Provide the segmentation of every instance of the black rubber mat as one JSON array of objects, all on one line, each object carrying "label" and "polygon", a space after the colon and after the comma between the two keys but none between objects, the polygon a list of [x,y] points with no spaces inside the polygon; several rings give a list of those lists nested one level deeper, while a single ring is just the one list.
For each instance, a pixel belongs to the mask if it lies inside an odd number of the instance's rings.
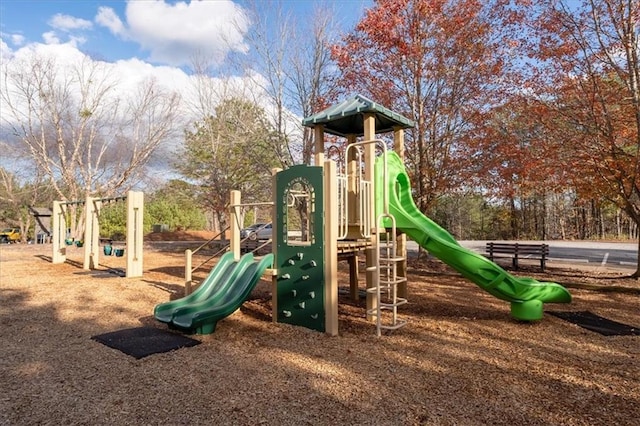
[{"label": "black rubber mat", "polygon": [[608,319],[592,313],[588,311],[583,311],[573,312],[569,311],[559,312],[553,312],[549,311],[548,313],[562,319],[594,332],[607,336],[640,335],[640,328],[635,327]]},{"label": "black rubber mat", "polygon": [[138,359],[154,354],[167,352],[185,347],[191,347],[199,344],[201,342],[179,334],[151,327],[138,327],[111,332],[94,336],[91,339]]}]

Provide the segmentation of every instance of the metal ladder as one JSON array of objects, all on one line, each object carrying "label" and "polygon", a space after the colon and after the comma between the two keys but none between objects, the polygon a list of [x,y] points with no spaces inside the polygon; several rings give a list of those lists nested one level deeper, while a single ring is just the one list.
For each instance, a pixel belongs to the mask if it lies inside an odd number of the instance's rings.
[{"label": "metal ladder", "polygon": [[[396,227],[395,218],[389,214],[380,214],[376,223],[380,223],[385,219],[389,219],[392,224],[391,228],[387,228],[384,234],[378,237],[379,245],[376,250],[376,258],[375,265],[366,269],[372,271],[377,270],[375,286],[367,289],[367,292],[377,294],[375,307],[367,310],[367,314],[376,318],[377,336],[381,336],[381,330],[396,330],[406,325],[407,321],[398,317],[397,311],[399,306],[408,303],[405,298],[398,297],[398,285],[407,281],[406,277],[398,276],[398,264],[404,261],[405,257],[397,255],[396,234]],[[383,315],[384,311],[389,311],[389,315]]]}]

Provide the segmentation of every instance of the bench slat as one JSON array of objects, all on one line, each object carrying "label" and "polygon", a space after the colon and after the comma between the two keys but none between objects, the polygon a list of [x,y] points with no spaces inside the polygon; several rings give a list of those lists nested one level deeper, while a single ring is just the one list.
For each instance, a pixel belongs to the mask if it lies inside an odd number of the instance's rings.
[{"label": "bench slat", "polygon": [[510,243],[498,243],[490,242],[486,244],[486,250],[489,255],[489,259],[494,260],[494,254],[503,254],[512,255],[512,262],[515,269],[518,269],[518,260],[520,255],[536,256],[535,259],[540,259],[541,269],[544,271],[546,259],[549,253],[549,246],[546,244],[532,244]]}]

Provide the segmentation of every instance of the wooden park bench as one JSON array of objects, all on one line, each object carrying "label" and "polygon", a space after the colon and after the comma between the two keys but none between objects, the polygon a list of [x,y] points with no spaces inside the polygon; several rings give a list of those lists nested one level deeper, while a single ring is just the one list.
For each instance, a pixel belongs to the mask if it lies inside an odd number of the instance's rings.
[{"label": "wooden park bench", "polygon": [[497,255],[507,255],[512,258],[512,264],[514,269],[518,269],[518,262],[519,258],[535,259],[539,259],[541,270],[544,271],[547,259],[549,255],[549,246],[546,244],[533,244],[511,243],[502,243],[488,242],[486,245],[486,251],[488,254],[488,258],[493,261],[495,257],[502,257]]}]

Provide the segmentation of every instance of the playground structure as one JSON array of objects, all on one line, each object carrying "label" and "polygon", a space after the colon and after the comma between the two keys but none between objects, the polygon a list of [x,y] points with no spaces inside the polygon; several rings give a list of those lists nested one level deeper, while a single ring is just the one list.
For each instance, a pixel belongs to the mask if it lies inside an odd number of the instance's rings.
[{"label": "playground structure", "polygon": [[143,192],[129,191],[126,196],[120,197],[104,198],[88,197],[83,201],[54,201],[52,213],[52,264],[64,263],[66,259],[66,251],[69,244],[67,233],[67,220],[69,213],[69,206],[84,206],[85,224],[83,242],[84,253],[83,270],[95,270],[99,264],[100,242],[100,211],[104,203],[125,201],[127,205],[126,230],[126,238],[124,252],[126,256],[126,277],[141,277],[143,273],[143,219],[144,197]]},{"label": "playground structure", "polygon": [[[568,303],[572,298],[565,288],[555,283],[543,283],[527,278],[516,278],[485,257],[461,247],[449,233],[421,213],[413,202],[408,176],[402,162],[404,147],[404,130],[413,127],[412,121],[359,95],[302,120],[304,125],[314,129],[314,166],[298,165],[273,173],[273,188],[272,253],[261,260],[254,259],[253,254],[240,255],[241,208],[249,205],[242,204],[240,192],[232,191],[230,207],[231,225],[230,254],[222,256],[230,265],[225,269],[222,259],[196,291],[183,299],[158,305],[154,311],[157,319],[183,331],[201,333],[213,333],[218,321],[239,308],[264,272],[269,271],[272,282],[272,321],[304,326],[333,335],[338,335],[338,291],[337,264],[341,259],[349,262],[350,297],[355,300],[359,298],[358,256],[365,253],[366,315],[368,320],[375,323],[378,337],[385,330],[397,330],[407,323],[398,316],[398,309],[408,301],[406,271],[406,236],[494,296],[511,303],[511,313],[514,318],[526,321],[540,320],[543,315],[543,303]],[[346,138],[343,173],[338,173],[335,161],[324,159],[325,133]],[[392,132],[393,140],[376,139],[377,135]],[[387,152],[387,143],[392,143],[394,152]]]}]

